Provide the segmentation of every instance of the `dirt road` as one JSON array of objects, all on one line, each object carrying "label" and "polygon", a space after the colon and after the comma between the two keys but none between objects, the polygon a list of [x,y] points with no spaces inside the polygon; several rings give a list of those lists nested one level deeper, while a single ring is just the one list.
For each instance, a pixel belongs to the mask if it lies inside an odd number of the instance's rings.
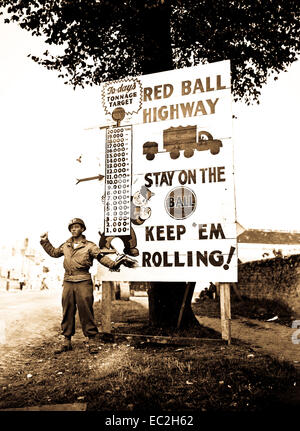
[{"label": "dirt road", "polygon": [[[240,318],[231,320],[231,328],[232,338],[242,340],[252,345],[254,349],[260,349],[266,353],[276,357],[277,359],[287,361],[292,363],[295,365],[299,363],[300,365],[300,344],[293,344],[292,339],[292,335],[295,329],[282,325],[277,324],[274,322],[267,322],[251,319]],[[221,328],[220,319],[207,317],[198,317],[199,322],[203,325],[220,332]]]},{"label": "dirt road", "polygon": [[[31,360],[23,354],[25,350],[30,352],[35,347],[50,338],[57,337],[60,333],[61,309],[61,289],[44,291],[0,291],[0,329],[0,385],[5,382],[5,374],[13,369],[17,372],[19,367],[24,366],[24,360]],[[264,322],[252,319],[239,318],[232,320],[232,338],[244,341],[251,345],[254,356],[256,351],[269,354],[281,360],[290,361],[300,372],[300,344],[293,344],[292,335],[295,329],[271,322]],[[288,405],[300,406],[300,380],[293,390],[279,400]],[[220,318],[198,317],[201,324],[220,332]],[[130,299],[137,302],[148,308],[147,298],[133,298]],[[79,330],[77,336],[82,342],[83,336]],[[94,300],[100,300],[97,292]]]},{"label": "dirt road", "polygon": [[[61,289],[37,291],[26,290],[22,291],[0,291],[0,369],[4,367],[7,362],[13,360],[16,366],[18,361],[22,361],[22,348],[38,344],[41,340],[54,335],[59,335],[60,331],[61,309]],[[264,322],[252,319],[240,319],[231,320],[232,330],[232,338],[240,339],[252,345],[259,350],[274,356],[281,360],[289,361],[299,369],[300,365],[300,344],[293,344],[292,335],[295,329],[271,322]],[[198,317],[201,324],[220,332],[220,318]],[[148,298],[133,298],[130,299],[140,303],[148,308]]]},{"label": "dirt road", "polygon": [[[3,357],[12,353],[26,345],[33,345],[48,336],[58,335],[60,330],[61,310],[61,289],[56,290],[36,291],[27,290],[19,291],[0,291],[0,318],[2,331],[0,335],[0,366]],[[252,319],[244,319],[240,318],[231,320],[232,330],[232,337],[245,341],[282,360],[286,360],[295,364],[300,363],[300,344],[293,344],[291,339],[294,329],[271,322],[264,322]],[[205,317],[198,317],[200,323],[217,331],[220,331],[220,319]],[[148,298],[141,297],[134,297],[130,299],[137,302],[148,308]]]},{"label": "dirt road", "polygon": [[35,345],[46,337],[59,334],[61,315],[61,290],[50,290],[36,291],[32,290],[14,291],[0,291],[0,320],[1,324],[0,345],[0,370],[4,368],[8,361],[12,361],[17,365],[18,361],[22,361],[22,349],[27,346]]}]

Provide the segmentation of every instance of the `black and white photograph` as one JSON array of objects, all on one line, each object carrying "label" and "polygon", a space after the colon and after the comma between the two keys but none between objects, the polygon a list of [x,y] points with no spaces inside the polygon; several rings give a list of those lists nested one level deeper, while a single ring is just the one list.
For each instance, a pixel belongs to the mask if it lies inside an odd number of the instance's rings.
[{"label": "black and white photograph", "polygon": [[1,146],[0,169],[1,193],[0,239],[0,418],[33,420],[35,413],[51,419],[97,420],[100,429],[202,429],[230,418],[231,425],[265,419],[271,427],[279,419],[297,417],[300,406],[300,205],[297,193],[299,184],[300,6],[298,1],[268,0],[197,1],[193,0],[70,0],[44,1],[2,0],[0,7],[0,82]]}]

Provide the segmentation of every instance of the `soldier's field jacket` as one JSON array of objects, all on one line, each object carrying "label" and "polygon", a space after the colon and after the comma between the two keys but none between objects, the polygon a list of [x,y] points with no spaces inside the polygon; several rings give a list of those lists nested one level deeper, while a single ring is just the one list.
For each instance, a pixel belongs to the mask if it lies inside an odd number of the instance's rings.
[{"label": "soldier's field jacket", "polygon": [[65,270],[64,281],[80,282],[79,281],[91,280],[91,275],[89,272],[89,268],[93,265],[93,261],[95,258],[103,265],[110,268],[113,268],[114,264],[113,260],[103,254],[101,250],[97,245],[90,241],[89,241],[84,237],[77,247],[74,247],[72,237],[57,248],[53,247],[49,240],[41,240],[40,242],[45,251],[52,257],[58,258],[64,255],[64,260],[63,265]]}]

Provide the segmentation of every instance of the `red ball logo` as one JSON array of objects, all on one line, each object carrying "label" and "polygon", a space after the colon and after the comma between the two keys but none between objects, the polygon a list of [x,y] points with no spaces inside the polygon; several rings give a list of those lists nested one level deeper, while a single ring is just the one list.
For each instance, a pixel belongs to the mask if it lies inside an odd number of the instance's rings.
[{"label": "red ball logo", "polygon": [[173,218],[179,220],[185,219],[191,215],[195,211],[196,207],[196,203],[197,201],[195,193],[190,189],[186,187],[182,186],[183,187],[177,187],[171,190],[167,195],[165,199],[165,207],[168,214]]}]

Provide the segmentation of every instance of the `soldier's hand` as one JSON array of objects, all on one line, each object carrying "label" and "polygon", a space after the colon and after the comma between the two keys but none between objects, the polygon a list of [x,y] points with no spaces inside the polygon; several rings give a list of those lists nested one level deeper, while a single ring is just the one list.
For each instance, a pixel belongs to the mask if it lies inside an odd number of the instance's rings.
[{"label": "soldier's hand", "polygon": [[138,264],[138,263],[134,258],[133,260],[130,256],[123,254],[116,260],[116,265],[124,265],[125,267],[132,268],[136,267]]},{"label": "soldier's hand", "polygon": [[134,259],[131,258],[131,257],[124,254],[120,256],[119,256],[114,263],[114,265],[110,270],[110,271],[115,272],[119,272],[120,270],[120,266],[123,265],[129,268],[134,268],[138,266],[138,262]]},{"label": "soldier's hand", "polygon": [[133,259],[130,257],[126,255],[125,255],[121,263],[126,267],[130,268],[134,268],[138,266],[138,264],[137,260]]},{"label": "soldier's hand", "polygon": [[48,240],[48,232],[43,233],[41,236],[40,234],[40,239],[43,241]]},{"label": "soldier's hand", "polygon": [[109,271],[114,272],[119,272],[120,270],[120,263],[118,263],[114,262],[114,266],[113,267],[109,269]]}]

